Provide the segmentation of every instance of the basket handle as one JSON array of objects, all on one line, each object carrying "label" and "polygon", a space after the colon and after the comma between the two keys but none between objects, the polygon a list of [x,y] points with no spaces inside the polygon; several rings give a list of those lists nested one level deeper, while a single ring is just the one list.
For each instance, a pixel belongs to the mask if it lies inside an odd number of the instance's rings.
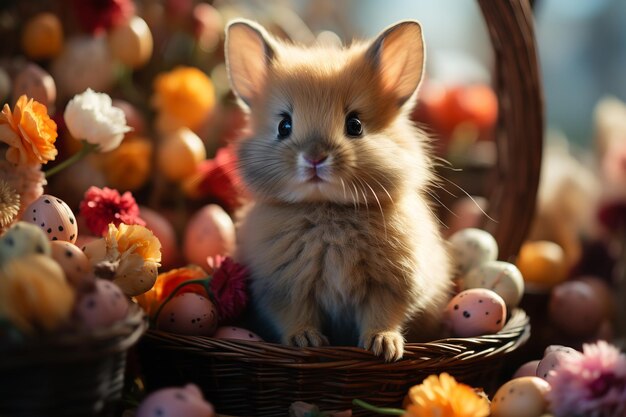
[{"label": "basket handle", "polygon": [[534,213],[541,165],[544,124],[544,105],[534,32],[532,7],[528,0],[478,0],[489,32],[496,59],[496,92],[499,99],[499,116],[496,136],[497,158],[489,204],[488,213],[497,222],[485,222],[483,227],[494,235],[499,245],[500,259],[511,260],[517,253],[529,230]]}]

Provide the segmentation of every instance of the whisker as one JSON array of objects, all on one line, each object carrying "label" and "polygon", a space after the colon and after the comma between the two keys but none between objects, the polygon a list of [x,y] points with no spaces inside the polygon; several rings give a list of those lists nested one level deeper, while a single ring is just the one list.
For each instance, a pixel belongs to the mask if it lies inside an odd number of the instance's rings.
[{"label": "whisker", "polygon": [[440,177],[458,189],[462,192],[473,202],[483,215],[484,215],[490,220],[496,223],[498,223],[498,221],[494,219],[485,212],[471,195],[468,193],[461,187],[448,178],[442,177]]}]

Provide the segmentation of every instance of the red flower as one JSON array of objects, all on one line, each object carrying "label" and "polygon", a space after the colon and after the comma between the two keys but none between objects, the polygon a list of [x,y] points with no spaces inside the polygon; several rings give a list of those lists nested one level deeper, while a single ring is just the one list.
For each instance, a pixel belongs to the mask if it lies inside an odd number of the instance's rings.
[{"label": "red flower", "polygon": [[87,31],[94,34],[108,30],[123,23],[131,18],[135,13],[135,7],[132,0],[73,0],[73,8],[78,21],[83,27]]},{"label": "red flower", "polygon": [[215,298],[216,304],[220,319],[222,322],[236,319],[244,310],[248,301],[247,284],[248,270],[243,266],[237,263],[229,257],[223,259],[220,264],[218,259],[213,265],[209,260],[210,267],[215,267],[210,285],[211,290]]},{"label": "red flower", "polygon": [[211,197],[215,198],[230,211],[242,205],[244,195],[240,177],[237,171],[237,156],[232,146],[219,148],[214,159],[204,161],[199,164],[197,171],[188,181],[185,185],[185,189],[188,195],[194,198]]},{"label": "red flower", "polygon": [[98,236],[102,236],[106,232],[109,223],[113,223],[117,226],[122,223],[129,225],[140,225],[145,226],[145,222],[139,217],[139,209],[134,198],[130,192],[126,192],[121,196],[117,190],[105,187],[102,189],[92,186],[86,192],[83,200],[80,204],[80,214],[85,219],[87,226],[91,232]]}]

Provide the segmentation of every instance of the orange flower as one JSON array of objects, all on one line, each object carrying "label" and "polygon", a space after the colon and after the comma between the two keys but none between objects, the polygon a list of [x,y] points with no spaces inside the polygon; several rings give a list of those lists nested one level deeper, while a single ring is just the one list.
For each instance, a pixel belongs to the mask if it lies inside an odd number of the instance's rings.
[{"label": "orange flower", "polygon": [[[187,281],[204,278],[208,275],[203,269],[192,264],[191,266],[174,269],[164,273],[159,274],[155,283],[151,290],[135,298],[149,315],[155,313],[158,307],[177,286],[182,283]],[[189,285],[180,289],[177,293],[194,292],[206,296],[206,292],[202,286],[198,285]]]},{"label": "orange flower", "polygon": [[470,386],[464,384],[458,383],[453,377],[446,373],[442,373],[440,376],[432,375],[425,379],[422,384],[411,388],[408,395],[409,399],[409,404],[403,417],[487,417],[490,412],[490,407],[487,399],[478,395]]},{"label": "orange flower", "polygon": [[16,164],[44,164],[56,157],[57,151],[54,145],[57,137],[57,125],[48,115],[46,106],[32,99],[28,100],[27,96],[23,95],[17,101],[14,112],[6,103],[0,115],[0,141],[8,144],[9,148],[6,153],[6,159],[10,162]]},{"label": "orange flower", "polygon": [[214,87],[209,77],[199,69],[192,67],[179,67],[169,72],[158,75],[154,83],[155,95],[153,100],[156,107],[173,125],[179,125],[171,127],[187,127],[194,130],[200,127],[203,121],[207,119],[215,103]]}]

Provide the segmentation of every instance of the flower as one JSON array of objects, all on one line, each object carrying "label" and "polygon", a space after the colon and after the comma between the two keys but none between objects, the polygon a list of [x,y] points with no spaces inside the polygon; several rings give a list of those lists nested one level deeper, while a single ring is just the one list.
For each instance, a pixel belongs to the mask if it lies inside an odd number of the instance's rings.
[{"label": "flower", "polygon": [[213,272],[213,276],[210,282],[210,287],[216,302],[216,306],[221,322],[235,319],[241,315],[247,304],[248,300],[247,285],[248,271],[243,265],[236,263],[231,257],[225,257]]},{"label": "flower", "polygon": [[135,11],[133,0],[73,0],[73,9],[76,14],[78,22],[82,25],[85,30],[94,34],[105,31],[126,21],[134,15]]},{"label": "flower", "polygon": [[17,217],[19,218],[25,209],[33,202],[43,194],[43,188],[47,182],[39,164],[30,165],[14,164],[7,161],[0,161],[0,178],[8,183],[11,188],[15,190],[20,197],[20,205]]},{"label": "flower", "polygon": [[97,147],[100,152],[108,152],[118,147],[123,139],[125,133],[131,130],[127,125],[124,113],[121,109],[113,106],[110,96],[104,93],[97,93],[89,88],[82,93],[75,95],[66,106],[64,114],[64,119],[70,133],[74,138],[81,139]]},{"label": "flower", "polygon": [[111,223],[102,239],[98,239],[87,244],[84,250],[97,276],[110,279],[121,288],[124,293],[129,296],[137,296],[150,290],[153,286],[157,277],[161,259],[161,244],[154,234],[148,229],[141,225],[128,225],[121,223],[119,227]]},{"label": "flower", "polygon": [[118,148],[109,153],[103,155],[102,168],[108,184],[114,188],[133,191],[139,188],[145,184],[149,177],[151,172],[151,159],[153,147],[151,142],[147,139],[140,137],[133,137],[124,140]]},{"label": "flower", "polygon": [[244,197],[242,182],[237,170],[238,166],[237,157],[233,146],[219,148],[214,159],[204,161],[199,164],[196,173],[187,179],[183,184],[183,188],[187,196],[194,198],[198,198],[210,196],[215,198],[226,207],[230,210],[234,210],[242,204]]},{"label": "flower", "polygon": [[213,84],[208,76],[199,69],[192,67],[178,67],[171,71],[157,76],[154,83],[155,94],[153,102],[158,111],[180,127],[187,127],[193,130],[199,128],[209,115],[215,105],[215,96]]},{"label": "flower", "polygon": [[54,144],[57,137],[57,127],[54,121],[48,116],[46,106],[23,95],[18,99],[13,112],[6,103],[0,115],[0,141],[9,145],[6,155],[7,160],[15,164],[43,164],[55,159],[57,152]]},{"label": "flower", "polygon": [[488,400],[480,396],[469,386],[458,382],[447,373],[443,373],[438,376],[432,375],[425,379],[422,384],[411,388],[408,395],[410,400],[405,417],[487,417],[490,413],[490,409]]},{"label": "flower", "polygon": [[556,369],[549,374],[548,381],[552,388],[547,395],[551,411],[555,417],[616,417],[626,415],[626,355],[622,353],[615,347],[604,341],[600,341],[594,344],[584,344],[582,355],[567,355]]},{"label": "flower", "polygon": [[17,217],[20,207],[20,195],[5,181],[0,178],[0,232],[14,221]]},{"label": "flower", "polygon": [[146,224],[139,216],[139,209],[134,198],[130,192],[125,192],[121,196],[117,190],[105,187],[101,189],[92,185],[85,193],[84,198],[79,207],[81,216],[85,219],[87,226],[91,232],[98,236],[102,236],[108,229],[108,225],[111,223],[118,227],[121,224],[132,225],[137,224],[142,226]]}]

